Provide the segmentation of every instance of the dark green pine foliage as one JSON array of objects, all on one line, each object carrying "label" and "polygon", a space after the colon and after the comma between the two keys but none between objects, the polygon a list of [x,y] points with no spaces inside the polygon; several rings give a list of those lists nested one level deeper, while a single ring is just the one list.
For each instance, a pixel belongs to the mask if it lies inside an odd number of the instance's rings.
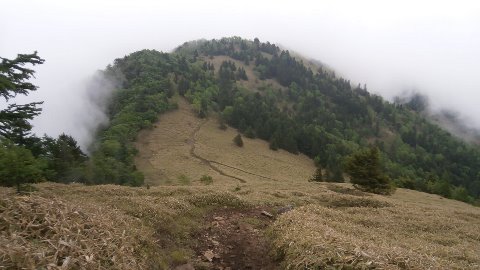
[{"label": "dark green pine foliage", "polygon": [[33,183],[41,181],[43,177],[44,164],[32,155],[31,151],[22,146],[16,145],[8,140],[0,140],[0,185],[9,187],[14,186],[17,188],[17,192],[21,193],[21,186],[26,183]]},{"label": "dark green pine foliage", "polygon": [[254,129],[252,127],[248,127],[245,131],[244,133],[247,138],[255,139],[254,138],[256,137]]},{"label": "dark green pine foliage", "polygon": [[317,168],[315,171],[315,172],[311,178],[310,181],[321,182],[322,182],[324,181],[323,177],[322,170],[321,168]]},{"label": "dark green pine foliage", "polygon": [[[37,151],[41,151],[41,143],[39,139],[29,134],[33,126],[28,122],[41,113],[41,109],[37,107],[43,102],[34,102],[32,103],[20,105],[16,104],[11,104],[0,110],[0,185],[5,186],[17,186],[17,192],[21,192],[21,186],[26,183],[33,183],[43,180],[44,169],[45,165],[43,161],[36,158],[28,148],[35,146]],[[35,71],[24,66],[26,65],[36,65],[45,62],[35,53],[31,54],[19,54],[16,58],[12,60],[0,57],[0,96],[4,98],[7,102],[19,95],[27,95],[31,92],[37,90],[38,87],[27,81],[34,75]]]},{"label": "dark green pine foliage", "polygon": [[[37,51],[32,54],[20,54],[13,60],[1,57],[0,68],[0,96],[7,101],[19,95],[27,95],[31,92],[37,90],[38,87],[27,81],[34,76],[35,71],[24,66],[26,65],[33,65],[43,64],[44,60],[37,55]],[[0,110],[0,137],[8,139],[17,144],[27,145],[31,142],[29,137],[32,125],[28,122],[41,113],[41,108],[37,107],[44,102],[31,102],[33,103],[19,105],[17,104],[10,104],[4,109]]]},{"label": "dark green pine foliage", "polygon": [[243,147],[244,143],[243,142],[242,136],[239,134],[238,134],[234,137],[233,141],[235,144],[236,145],[239,147]]},{"label": "dark green pine foliage", "polygon": [[173,95],[174,87],[171,74],[184,75],[181,83],[186,96],[192,92],[188,82],[199,78],[201,68],[193,70],[190,63],[185,58],[152,50],[143,50],[115,60],[114,65],[108,66],[102,75],[116,83],[118,87],[108,108],[108,114],[110,121],[108,126],[98,131],[96,142],[92,146],[93,152],[87,168],[87,174],[85,182],[91,184],[103,184],[110,183],[135,186],[143,185],[143,175],[135,169],[134,158],[136,151],[132,143],[135,139],[138,131],[144,128],[149,128],[156,121],[159,114],[175,107],[175,104],[169,102],[168,98]]},{"label": "dark green pine foliage", "polygon": [[[225,116],[229,125],[237,128],[241,126],[252,127],[259,138],[269,141],[272,149],[282,148],[293,152],[298,151],[313,158],[318,157],[323,167],[333,169],[332,164],[342,164],[345,158],[360,149],[374,145],[379,147],[384,157],[385,173],[398,185],[434,193],[440,193],[447,197],[454,195],[429,183],[427,176],[431,174],[436,175],[438,180],[445,181],[451,190],[464,186],[470,197],[478,198],[478,173],[480,161],[480,151],[478,146],[466,144],[418,114],[422,101],[416,99],[409,105],[386,102],[379,96],[370,94],[365,86],[352,86],[350,81],[340,77],[321,65],[316,71],[307,68],[287,51],[283,51],[273,44],[260,42],[257,38],[253,41],[246,41],[237,37],[216,40],[187,43],[179,47],[175,52],[188,55],[193,48],[198,49],[199,54],[207,56],[225,55],[241,60],[249,59],[250,64],[260,79],[275,79],[286,88],[281,90],[268,86],[259,87],[256,91],[245,91],[232,80],[228,81],[228,87],[220,87],[220,97],[213,100]],[[278,104],[290,104],[289,109],[285,110]],[[330,174],[340,176],[341,169]]]},{"label": "dark green pine foliage", "polygon": [[[43,102],[35,102],[21,105],[11,104],[0,111],[0,165],[0,185],[12,186],[16,185],[19,192],[22,184],[37,182],[43,180],[62,182],[85,181],[85,166],[87,158],[80,149],[73,137],[63,134],[56,139],[48,137],[40,138],[30,134],[32,127],[29,121],[41,113],[41,109],[36,107]],[[13,60],[2,58],[0,65],[0,95],[7,101],[14,98],[18,95],[28,95],[31,91],[36,91],[38,87],[27,81],[36,73],[24,65],[36,65],[45,62],[36,53],[30,54],[20,54]]]},{"label": "dark green pine foliage", "polygon": [[76,182],[85,182],[85,166],[88,159],[87,157],[80,148],[74,138],[65,134],[61,134],[56,139],[46,136],[43,138],[42,143],[43,147],[40,156],[47,164],[46,178],[50,181],[67,183]]},{"label": "dark green pine foliage", "polygon": [[239,80],[248,80],[248,77],[247,77],[245,69],[242,67],[241,67],[237,70],[236,74],[236,78]]},{"label": "dark green pine foliage", "polygon": [[344,179],[341,167],[338,165],[336,166],[335,166],[329,171],[331,171],[331,175],[330,175],[329,179],[326,180],[329,182],[335,182],[340,183],[344,182]]},{"label": "dark green pine foliage", "polygon": [[346,171],[350,176],[351,178],[350,182],[356,187],[362,190],[380,194],[389,194],[393,192],[393,187],[390,178],[382,172],[380,162],[380,154],[378,148],[373,148],[359,151],[353,154],[346,159],[345,167]]}]

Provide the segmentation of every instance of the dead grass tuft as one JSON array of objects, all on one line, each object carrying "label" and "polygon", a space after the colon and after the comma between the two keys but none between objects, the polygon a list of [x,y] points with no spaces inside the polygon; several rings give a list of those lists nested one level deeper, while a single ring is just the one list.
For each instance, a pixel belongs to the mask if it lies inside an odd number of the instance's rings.
[{"label": "dead grass tuft", "polygon": [[474,250],[480,245],[479,233],[480,225],[473,223],[466,222],[448,217],[444,211],[431,209],[427,212],[417,209],[409,209],[404,205],[385,208],[357,208],[337,209],[315,205],[308,205],[280,216],[272,227],[271,232],[277,256],[284,259],[284,268],[289,269],[329,269],[333,267],[337,269],[472,269],[480,268],[480,254]]},{"label": "dead grass tuft", "polygon": [[250,204],[238,197],[232,194],[228,193],[209,193],[205,194],[197,194],[191,197],[187,198],[188,202],[198,207],[213,206],[221,206],[237,208],[247,207],[251,205]]},{"label": "dead grass tuft", "polygon": [[344,197],[343,197],[337,197],[330,201],[326,204],[330,207],[335,207],[333,208],[342,207],[357,207],[376,208],[380,208],[387,207],[391,206],[391,204],[387,202],[369,198]]},{"label": "dead grass tuft", "polygon": [[364,192],[361,191],[357,189],[345,187],[343,186],[332,184],[330,184],[326,187],[330,190],[338,193],[356,196],[362,197],[367,196],[371,196],[371,194]]},{"label": "dead grass tuft", "polygon": [[87,214],[79,207],[75,207],[59,199],[46,199],[35,195],[29,196],[11,196],[0,199],[0,266],[7,268],[28,268],[69,269],[73,268],[100,269],[110,268],[115,269],[128,269],[141,268],[144,263],[135,256],[135,247],[138,241],[120,228],[128,227],[125,220],[111,220],[102,213],[97,212],[92,215]]}]

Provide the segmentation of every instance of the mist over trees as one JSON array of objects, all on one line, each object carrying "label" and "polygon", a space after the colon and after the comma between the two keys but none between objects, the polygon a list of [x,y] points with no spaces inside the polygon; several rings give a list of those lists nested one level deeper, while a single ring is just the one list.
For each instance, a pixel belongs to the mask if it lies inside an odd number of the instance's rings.
[{"label": "mist over trees", "polygon": [[188,68],[186,60],[177,59],[176,56],[149,50],[143,50],[122,58],[116,59],[113,66],[109,66],[105,71],[105,76],[109,76],[118,82],[119,89],[114,92],[106,112],[110,121],[108,125],[97,131],[95,142],[92,146],[93,151],[87,170],[88,175],[87,184],[105,184],[109,183],[138,186],[143,184],[143,176],[135,167],[133,160],[136,150],[132,143],[135,139],[138,131],[143,128],[150,128],[157,118],[159,114],[170,109],[176,108],[175,104],[169,103],[168,98],[172,96],[174,90],[172,81],[173,71],[179,72]]},{"label": "mist over trees", "polygon": [[[21,105],[13,103],[8,105],[6,109],[0,110],[0,165],[0,185],[17,187],[19,193],[23,184],[47,180],[61,182],[73,182],[84,177],[83,167],[87,158],[80,149],[73,137],[63,134],[56,139],[46,136],[39,138],[31,134],[32,125],[29,121],[41,113],[41,108],[37,107],[43,102],[35,102]],[[20,54],[13,60],[2,58],[0,65],[0,94],[7,101],[14,98],[18,95],[27,95],[38,88],[29,81],[36,71],[25,66],[43,64],[44,60],[35,53],[31,54]]]},{"label": "mist over trees", "polygon": [[400,105],[404,106],[421,114],[431,121],[437,124],[454,135],[468,142],[480,145],[480,129],[469,127],[467,124],[469,120],[461,116],[459,112],[452,110],[445,109],[437,110],[433,110],[431,107],[429,97],[421,93],[413,91],[415,92],[406,92],[394,98],[394,103]]}]

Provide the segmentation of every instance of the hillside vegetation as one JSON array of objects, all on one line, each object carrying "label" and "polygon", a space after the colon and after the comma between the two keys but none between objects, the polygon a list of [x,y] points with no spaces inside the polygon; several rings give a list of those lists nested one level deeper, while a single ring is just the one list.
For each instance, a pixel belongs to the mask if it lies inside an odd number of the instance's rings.
[{"label": "hillside vegetation", "polygon": [[191,107],[183,98],[178,97],[176,101],[180,109],[168,112],[161,116],[158,122],[154,124],[154,128],[141,131],[135,144],[138,152],[135,162],[137,168],[145,174],[145,182],[151,186],[158,185],[204,185],[201,180],[202,176],[207,175],[213,177],[213,183],[222,185],[226,183],[241,185],[254,182],[260,184],[273,182],[278,184],[272,192],[280,191],[283,184],[287,190],[292,181],[296,183],[308,180],[315,170],[315,166],[311,159],[303,155],[293,155],[284,150],[274,151],[270,150],[267,142],[257,139],[243,138],[244,147],[237,147],[232,140],[237,134],[237,130],[230,128],[220,130],[217,118],[201,119],[196,116]]},{"label": "hillside vegetation", "polygon": [[367,147],[376,146],[381,152],[383,169],[397,186],[428,192],[472,203],[480,196],[480,176],[478,172],[480,153],[478,147],[464,142],[423,118],[415,109],[415,103],[393,104],[385,101],[379,96],[371,94],[363,87],[353,87],[347,79],[336,77],[335,73],[320,66],[314,71],[287,51],[282,51],[273,44],[234,38],[225,38],[220,40],[200,41],[186,43],[170,54],[144,50],[116,60],[105,72],[106,76],[116,81],[119,87],[110,106],[111,125],[98,133],[97,149],[92,158],[91,183],[113,183],[139,185],[143,183],[142,175],[135,171],[133,164],[135,150],[132,143],[140,129],[151,127],[159,114],[175,107],[175,99],[170,98],[177,94],[186,98],[192,105],[198,117],[202,118],[217,114],[224,121],[249,137],[256,137],[269,142],[271,150],[283,149],[292,153],[302,153],[315,160],[324,172],[328,181],[344,182],[343,167],[345,157]]},{"label": "hillside vegetation", "polygon": [[[348,80],[336,76],[334,71],[300,58],[271,44],[234,37],[219,40],[187,42],[171,53],[143,50],[116,60],[101,73],[117,87],[107,109],[109,124],[98,130],[89,158],[83,155],[71,137],[43,138],[48,144],[43,154],[27,156],[50,164],[52,180],[70,184],[42,183],[30,185],[30,194],[17,194],[13,188],[0,187],[0,268],[80,269],[448,269],[480,269],[480,208],[473,206],[480,197],[480,149],[464,142],[423,118],[413,101],[394,105],[368,92],[365,86],[352,86]],[[360,174],[347,175],[344,170],[353,172],[373,167],[366,173],[384,184],[391,181],[399,188],[390,196],[368,193],[354,187],[349,180],[364,180]],[[6,162],[15,151],[24,153],[7,141],[0,150],[0,158]],[[355,161],[372,155],[374,163]],[[60,162],[64,153],[70,153],[66,162]]]}]

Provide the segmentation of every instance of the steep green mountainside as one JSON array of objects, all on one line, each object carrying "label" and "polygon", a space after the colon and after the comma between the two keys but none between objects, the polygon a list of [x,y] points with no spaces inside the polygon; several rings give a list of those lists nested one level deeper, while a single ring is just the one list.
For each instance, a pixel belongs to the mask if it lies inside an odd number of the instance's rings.
[{"label": "steep green mountainside", "polygon": [[[109,107],[110,125],[99,131],[87,179],[94,183],[110,183],[139,185],[143,183],[142,175],[135,170],[133,159],[136,151],[132,144],[139,130],[150,127],[161,113],[176,107],[170,98],[175,95],[184,96],[190,101],[200,117],[218,113],[224,121],[246,135],[269,141],[271,150],[281,148],[293,153],[303,153],[315,160],[326,172],[328,181],[344,181],[342,171],[344,158],[357,150],[375,145],[381,150],[383,167],[397,186],[434,193],[464,201],[472,202],[480,197],[480,149],[464,142],[427,120],[408,106],[388,102],[359,86],[352,86],[349,80],[335,76],[334,72],[320,66],[313,70],[311,63],[306,63],[273,44],[234,37],[208,41],[204,40],[185,43],[170,54],[149,50],[140,51],[118,59],[103,72],[106,76],[117,82],[118,88]],[[221,56],[227,58],[219,64],[214,62]]]}]

